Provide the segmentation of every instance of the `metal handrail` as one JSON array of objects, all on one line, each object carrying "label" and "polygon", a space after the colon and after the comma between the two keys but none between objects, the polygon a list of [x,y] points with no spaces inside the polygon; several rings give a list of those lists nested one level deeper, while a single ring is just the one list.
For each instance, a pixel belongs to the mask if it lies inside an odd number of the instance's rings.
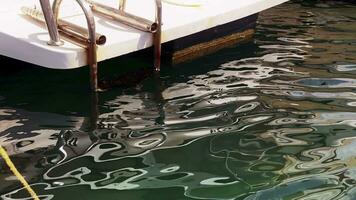
[{"label": "metal handrail", "polygon": [[141,17],[136,16],[132,14],[125,12],[126,0],[119,0],[119,5],[118,9],[114,8],[98,3],[93,0],[84,0],[91,5],[91,9],[95,12],[99,13],[103,16],[119,22],[139,30],[152,33],[153,35],[154,57],[154,64],[156,71],[160,71],[161,61],[161,47],[162,15],[162,4],[161,0],[154,0],[156,5],[155,22],[150,21]]},{"label": "metal handrail", "polygon": [[[88,44],[88,33],[87,29],[62,19],[59,19],[58,22],[57,27],[59,34],[60,39],[66,40],[74,44],[83,48],[87,48]],[[42,25],[46,26],[46,22],[45,17],[42,11],[37,9],[26,7],[22,7],[21,10],[24,14],[30,17],[38,22]],[[96,33],[96,44],[99,45],[104,45],[106,42],[106,36],[101,34]],[[51,41],[50,39],[49,44],[49,45],[53,45]],[[62,42],[58,45],[54,44],[54,45],[59,46],[60,46]]]},{"label": "metal handrail", "polygon": [[53,12],[49,12],[51,11],[51,6],[49,0],[40,0],[40,2],[43,13],[47,27],[49,33],[50,39],[48,42],[49,45],[54,46],[59,46],[63,45],[63,42],[60,40],[58,28],[57,24],[54,18]]},{"label": "metal handrail", "polygon": [[[89,4],[82,0],[76,0],[76,1],[79,5],[84,13],[87,22],[88,32],[88,45],[86,49],[87,51],[87,58],[88,64],[90,68],[90,80],[91,90],[94,91],[98,91],[98,82],[97,78],[98,74],[97,63],[97,50],[95,25],[94,16],[92,12]],[[52,8],[54,19],[56,24],[58,24],[59,13],[59,9],[62,2],[62,0],[54,0]]]},{"label": "metal handrail", "polygon": [[[153,32],[153,36],[154,56],[154,66],[156,71],[160,71],[161,63],[161,50],[162,42],[161,38],[162,26],[162,0],[154,0],[155,2],[156,7],[155,24],[157,25],[157,29]],[[119,10],[123,12],[126,6],[126,0],[119,0]]]},{"label": "metal handrail", "polygon": [[[160,71],[161,63],[161,55],[162,41],[161,37],[162,27],[162,1],[160,0],[155,0],[156,6],[156,16],[155,21],[158,25],[158,27],[157,31],[153,34],[153,39],[154,51],[154,55],[155,61],[154,59],[154,64],[156,71]],[[125,1],[127,0],[123,0]]]},{"label": "metal handrail", "polygon": [[[87,23],[87,34],[85,34],[86,30],[73,24],[59,19],[59,11],[62,1],[62,0],[53,0],[52,10],[49,0],[38,0],[40,1],[43,14],[42,18],[36,10],[30,9],[24,11],[35,19],[45,19],[50,38],[49,45],[61,46],[63,43],[60,39],[60,34],[71,41],[87,49],[87,61],[90,68],[90,84],[92,91],[98,91],[98,84],[97,44],[104,44],[106,40],[105,36],[96,33],[95,22],[92,10],[102,14],[137,29],[152,33],[153,35],[154,57],[154,66],[156,71],[160,71],[161,61],[161,50],[162,12],[162,4],[161,0],[154,0],[156,5],[155,22],[151,22],[148,20],[125,12],[126,0],[119,0],[119,8],[118,10],[96,3],[91,0],[75,0],[79,5],[84,13]],[[61,24],[66,24],[62,28]]]}]

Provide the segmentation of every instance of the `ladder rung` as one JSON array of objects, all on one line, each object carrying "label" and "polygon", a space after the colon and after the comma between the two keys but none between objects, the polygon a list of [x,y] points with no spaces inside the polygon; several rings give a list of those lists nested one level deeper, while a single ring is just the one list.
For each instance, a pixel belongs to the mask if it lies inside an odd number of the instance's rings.
[{"label": "ladder rung", "polygon": [[137,29],[143,31],[153,33],[157,31],[158,25],[157,23],[135,15],[128,13],[123,10],[119,10],[99,3],[89,0],[86,1],[90,4],[93,11],[104,16],[105,17],[121,23]]}]

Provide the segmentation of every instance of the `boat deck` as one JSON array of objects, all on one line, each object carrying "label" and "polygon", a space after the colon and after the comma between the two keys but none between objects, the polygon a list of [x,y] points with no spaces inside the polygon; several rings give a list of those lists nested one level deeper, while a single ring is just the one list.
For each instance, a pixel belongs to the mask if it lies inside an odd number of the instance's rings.
[{"label": "boat deck", "polygon": [[[59,47],[48,46],[47,42],[49,38],[47,31],[42,27],[32,21],[26,16],[21,13],[21,7],[26,6],[40,8],[38,0],[4,0],[5,7],[0,7],[0,54],[9,57],[49,68],[62,69],[68,69],[80,67],[86,65],[86,54],[84,49],[68,42]],[[198,6],[188,6],[176,5],[163,0],[163,13],[162,42],[167,42],[211,28],[220,25],[241,19],[282,3],[288,0],[204,0],[202,4]],[[98,61],[101,61],[133,52],[152,46],[152,34],[139,31],[122,24],[113,21],[109,21],[97,15],[96,16],[96,32],[104,35],[108,38],[106,44],[98,47]],[[155,10],[154,1],[146,0],[127,0],[126,11],[148,19],[154,20]],[[86,23],[82,13],[78,6],[73,3],[73,1],[65,0],[61,9],[61,18],[79,25],[85,25]],[[114,7],[118,7],[118,0],[99,0],[100,3]]]}]

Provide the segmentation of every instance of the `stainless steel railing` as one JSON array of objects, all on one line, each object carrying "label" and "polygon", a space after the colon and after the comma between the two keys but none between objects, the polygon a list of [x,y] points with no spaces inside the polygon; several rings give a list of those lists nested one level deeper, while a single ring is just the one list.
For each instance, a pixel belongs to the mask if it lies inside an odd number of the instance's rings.
[{"label": "stainless steel railing", "polygon": [[119,4],[118,9],[107,6],[99,3],[93,0],[85,0],[91,5],[91,9],[95,12],[107,18],[124,24],[139,30],[152,33],[153,37],[154,55],[154,64],[156,71],[160,71],[161,59],[161,34],[162,28],[161,30],[162,24],[162,4],[161,0],[154,0],[156,9],[155,16],[155,21],[153,22],[125,11],[126,4],[126,0],[119,0]]},{"label": "stainless steel railing", "polygon": [[51,6],[49,0],[40,0],[40,2],[43,13],[47,27],[49,33],[50,39],[48,43],[50,45],[56,46],[60,46],[64,44],[63,43],[60,39],[56,21],[54,18],[53,12],[49,12],[51,11]]},{"label": "stainless steel railing", "polygon": [[53,4],[51,7],[49,0],[39,0],[41,5],[42,13],[38,10],[29,8],[23,8],[22,11],[34,19],[41,22],[45,23],[49,33],[50,39],[47,44],[54,46],[59,46],[64,45],[60,37],[86,49],[87,53],[87,62],[90,68],[90,85],[92,91],[99,91],[98,80],[97,45],[103,45],[106,41],[106,36],[96,33],[96,29],[93,12],[99,13],[105,17],[127,25],[136,29],[150,33],[153,35],[154,57],[154,66],[156,71],[160,71],[161,59],[161,43],[162,9],[162,5],[161,0],[154,0],[156,5],[155,20],[154,22],[132,14],[125,11],[126,4],[126,0],[119,0],[119,5],[118,9],[109,7],[90,0],[74,0],[79,5],[85,16],[87,24],[87,29],[81,27],[67,21],[59,19],[59,13],[62,1],[63,0],[54,0]]},{"label": "stainless steel railing", "polygon": [[[79,5],[84,13],[86,19],[88,31],[88,42],[86,50],[87,50],[87,58],[88,64],[90,68],[90,84],[92,91],[98,91],[99,87],[98,86],[98,71],[97,66],[98,68],[97,59],[97,54],[96,33],[96,29],[95,25],[94,16],[91,10],[90,6],[87,2],[80,0],[75,0]],[[54,19],[56,24],[58,24],[59,11],[62,0],[54,0],[52,8],[53,10]]]}]

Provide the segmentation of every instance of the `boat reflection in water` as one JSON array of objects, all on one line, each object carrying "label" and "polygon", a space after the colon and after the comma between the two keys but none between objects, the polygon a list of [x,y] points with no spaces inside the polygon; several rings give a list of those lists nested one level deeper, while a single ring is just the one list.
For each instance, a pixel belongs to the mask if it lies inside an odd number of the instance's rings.
[{"label": "boat reflection in water", "polygon": [[[156,80],[152,78],[145,82],[149,89],[143,84],[131,90],[113,94],[110,98],[104,95],[92,98],[92,114],[88,116],[68,116],[51,113],[32,112],[10,107],[0,109],[0,141],[18,168],[41,199],[119,199],[308,199],[355,199],[356,169],[354,154],[356,120],[354,68],[349,64],[334,64],[329,55],[324,59],[321,54],[330,55],[338,51],[347,53],[356,51],[354,44],[337,50],[341,41],[323,42],[330,34],[316,35],[312,31],[339,33],[328,26],[334,26],[330,12],[338,9],[317,10],[314,14],[304,12],[304,7],[294,3],[290,3],[263,14],[257,29],[256,43],[259,49],[239,60],[235,57],[243,52],[235,49],[217,54],[234,55],[207,72],[192,73],[189,77],[186,72],[170,72],[169,77]],[[0,191],[3,199],[26,199],[31,197],[1,161]],[[354,17],[347,20],[336,20],[343,24],[356,20],[355,12],[347,12],[349,5],[342,14]],[[291,17],[277,16],[291,12]],[[348,58],[348,62],[356,63],[356,59]],[[324,22],[320,28],[316,22]]]}]

